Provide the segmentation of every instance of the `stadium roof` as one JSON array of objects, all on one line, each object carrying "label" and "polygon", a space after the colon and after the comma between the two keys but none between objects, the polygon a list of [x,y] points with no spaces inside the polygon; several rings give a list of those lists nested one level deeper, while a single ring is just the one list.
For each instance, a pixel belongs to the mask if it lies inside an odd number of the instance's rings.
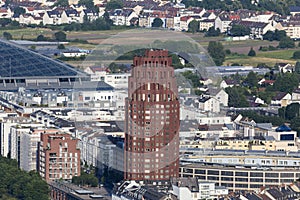
[{"label": "stadium roof", "polygon": [[0,40],[0,79],[6,79],[33,78],[51,78],[49,77],[58,78],[86,77],[89,76],[71,66],[61,62],[39,54],[35,52],[19,46],[4,40]]}]

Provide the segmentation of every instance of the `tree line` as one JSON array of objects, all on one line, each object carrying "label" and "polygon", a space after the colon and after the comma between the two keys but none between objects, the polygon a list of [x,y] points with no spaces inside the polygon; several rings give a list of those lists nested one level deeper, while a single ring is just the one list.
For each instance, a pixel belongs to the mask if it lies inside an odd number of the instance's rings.
[{"label": "tree line", "polygon": [[11,199],[38,200],[48,200],[50,191],[46,182],[40,177],[38,173],[33,171],[29,172],[25,172],[18,168],[17,161],[6,158],[0,156],[0,199],[7,200]]}]

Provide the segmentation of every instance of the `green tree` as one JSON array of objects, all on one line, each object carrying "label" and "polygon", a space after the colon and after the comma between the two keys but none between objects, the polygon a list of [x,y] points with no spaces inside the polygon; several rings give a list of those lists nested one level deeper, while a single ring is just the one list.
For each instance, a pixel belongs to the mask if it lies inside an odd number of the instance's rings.
[{"label": "green tree", "polygon": [[152,23],[152,27],[162,27],[163,26],[163,22],[162,19],[158,18],[155,18]]},{"label": "green tree", "polygon": [[215,27],[210,27],[206,33],[205,36],[208,37],[216,37],[220,35],[220,29],[219,28],[215,29]]},{"label": "green tree", "polygon": [[217,66],[218,66],[222,65],[225,60],[225,53],[224,48],[221,42],[211,41],[210,40],[208,47],[208,51],[209,55],[210,55]]},{"label": "green tree", "polygon": [[297,118],[293,118],[290,122],[290,128],[298,132],[297,133],[297,134],[299,138],[300,132],[300,117],[295,117]]},{"label": "green tree", "polygon": [[298,103],[293,103],[284,108],[285,109],[283,113],[284,113],[284,116],[281,116],[286,119],[291,120],[295,118],[299,118],[300,116],[300,104]]},{"label": "green tree", "polygon": [[256,57],[256,52],[254,51],[252,47],[251,48],[249,52],[248,51],[248,56],[254,57],[255,55]]},{"label": "green tree", "polygon": [[245,80],[244,81],[245,84],[250,87],[257,87],[258,85],[258,81],[257,74],[252,71],[250,72],[249,72]]},{"label": "green tree", "polygon": [[65,49],[65,48],[64,44],[59,44],[57,48],[60,49]]},{"label": "green tree", "polygon": [[281,39],[279,43],[279,48],[294,48],[295,46],[295,44],[293,40],[288,37],[285,37]]},{"label": "green tree", "polygon": [[188,25],[188,31],[193,33],[193,34],[197,32],[198,30],[199,32],[199,23],[200,25],[199,21],[195,20],[192,20]]},{"label": "green tree", "polygon": [[45,200],[49,200],[49,189],[47,183],[40,177],[38,173],[32,171],[28,173],[19,169],[16,161],[1,157],[0,158],[0,199],[8,199],[12,198],[16,199]]},{"label": "green tree", "polygon": [[300,59],[300,51],[296,51],[293,53],[293,57],[291,58],[296,59]]},{"label": "green tree", "polygon": [[7,40],[12,40],[13,39],[12,35],[8,32],[3,32],[3,37]]},{"label": "green tree", "polygon": [[68,7],[69,5],[69,1],[67,0],[58,0],[54,3],[53,7],[57,7],[55,6],[62,7]]},{"label": "green tree", "polygon": [[8,25],[12,22],[12,20],[7,18],[0,18],[0,23],[1,27],[4,27]]},{"label": "green tree", "polygon": [[191,81],[194,88],[200,87],[201,85],[200,81],[200,77],[195,73],[194,73],[191,71],[185,71],[187,72],[183,72],[182,75],[187,79]]},{"label": "green tree", "polygon": [[172,64],[174,68],[175,69],[179,69],[184,68],[184,64],[183,66],[179,58],[179,56],[175,54],[171,54],[172,60]]},{"label": "green tree", "polygon": [[54,37],[56,41],[66,41],[66,35],[63,31],[59,31],[59,32],[54,33]]},{"label": "green tree", "polygon": [[47,39],[43,36],[45,35],[38,35],[36,39],[38,41],[46,41]]},{"label": "green tree", "polygon": [[300,74],[300,62],[298,62],[300,61],[296,62],[295,67],[295,72],[298,74]]},{"label": "green tree", "polygon": [[250,35],[250,29],[251,28],[247,27],[241,25],[235,24],[237,25],[233,25],[230,30],[230,35],[235,36],[241,36]]},{"label": "green tree", "polygon": [[110,19],[109,14],[106,10],[104,14],[103,13],[103,18],[107,24],[107,25],[112,26],[113,25],[113,21]]},{"label": "green tree", "polygon": [[266,91],[261,91],[259,92],[258,93],[258,97],[262,99],[266,104],[270,104],[272,99],[272,98],[275,94],[274,92]]},{"label": "green tree", "polygon": [[275,30],[274,32],[272,31],[268,31],[263,35],[263,39],[266,40],[272,41],[275,40],[279,41],[287,37],[286,32],[283,30]]},{"label": "green tree", "polygon": [[231,107],[248,107],[249,105],[249,104],[246,98],[242,88],[235,86],[233,87],[227,87],[225,90],[228,95],[228,105]]},{"label": "green tree", "polygon": [[15,7],[13,11],[14,11],[14,14],[18,16],[22,14],[25,14],[26,12],[27,11],[23,8],[18,6],[19,7]]},{"label": "green tree", "polygon": [[96,11],[95,8],[96,10],[93,0],[79,0],[78,4],[83,5],[85,5],[87,9],[90,9]]},{"label": "green tree", "polygon": [[106,11],[107,10],[122,9],[123,7],[123,2],[119,0],[112,0],[107,3],[105,9],[106,7]]},{"label": "green tree", "polygon": [[279,40],[283,40],[282,39],[287,37],[286,32],[283,30],[278,30],[276,29],[274,33],[274,40],[281,41]]},{"label": "green tree", "polygon": [[298,87],[299,83],[298,75],[295,73],[282,73],[284,74],[280,74],[276,79],[272,88],[274,91],[289,92],[289,93],[293,91],[294,89]]},{"label": "green tree", "polygon": [[266,40],[273,41],[274,39],[274,33],[272,31],[268,31],[263,35],[263,39]]}]

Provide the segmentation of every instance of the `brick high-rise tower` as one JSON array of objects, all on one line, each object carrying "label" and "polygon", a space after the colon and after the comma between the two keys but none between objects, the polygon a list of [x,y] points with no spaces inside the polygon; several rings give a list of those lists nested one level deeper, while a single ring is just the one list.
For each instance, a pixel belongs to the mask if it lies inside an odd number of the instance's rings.
[{"label": "brick high-rise tower", "polygon": [[144,56],[134,56],[133,65],[128,85],[128,97],[126,101],[125,146],[125,172],[124,176],[126,180],[151,181],[168,180],[172,177],[178,177],[179,171],[179,102],[177,96],[178,94],[174,70],[172,66],[172,59],[168,54],[168,50],[146,50]]}]

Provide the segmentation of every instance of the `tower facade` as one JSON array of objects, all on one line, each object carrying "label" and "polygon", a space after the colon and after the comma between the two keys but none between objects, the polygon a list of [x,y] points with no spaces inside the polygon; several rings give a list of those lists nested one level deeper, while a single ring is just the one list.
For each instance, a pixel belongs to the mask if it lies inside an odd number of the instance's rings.
[{"label": "tower facade", "polygon": [[179,171],[179,128],[180,122],[179,113],[179,102],[177,97],[178,93],[174,71],[172,64],[172,59],[168,54],[168,50],[146,50],[144,56],[135,56],[133,60],[133,65],[128,83],[128,98],[126,99],[125,134],[125,172],[124,176],[126,180],[151,181],[168,180],[172,177],[178,177]]}]

